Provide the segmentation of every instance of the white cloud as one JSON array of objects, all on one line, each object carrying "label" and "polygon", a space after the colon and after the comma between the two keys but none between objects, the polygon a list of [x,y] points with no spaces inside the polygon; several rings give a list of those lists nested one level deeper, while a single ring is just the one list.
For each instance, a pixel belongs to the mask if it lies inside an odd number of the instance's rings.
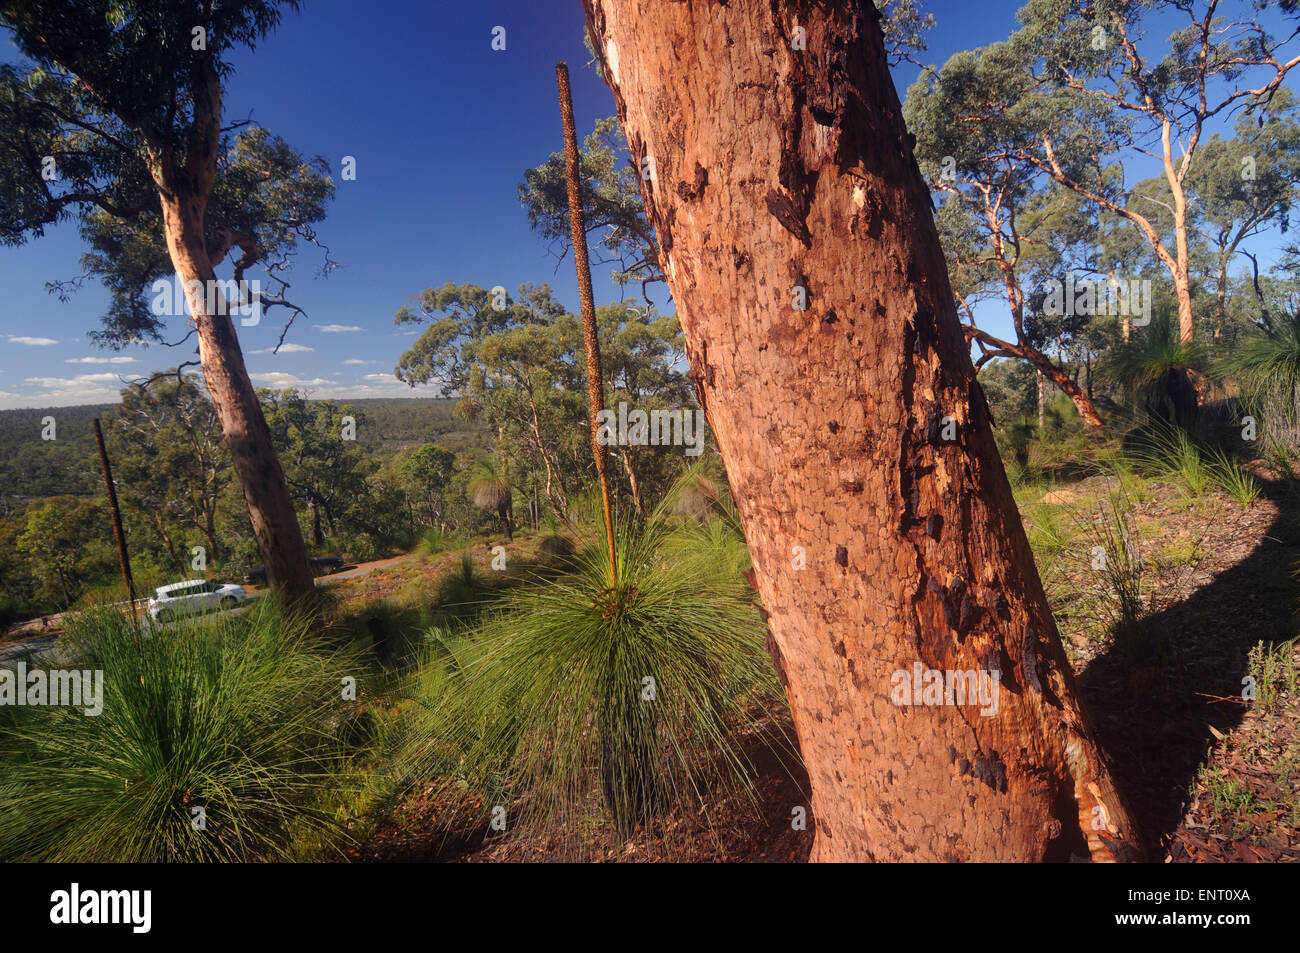
[{"label": "white cloud", "polygon": [[49,346],[58,344],[58,340],[42,337],[16,336],[10,335],[8,338],[9,343],[31,346]]},{"label": "white cloud", "polygon": [[312,399],[349,400],[367,398],[436,398],[442,396],[439,382],[411,387],[398,380],[390,373],[374,373],[362,375],[356,382],[342,383],[322,379],[302,380],[288,373],[271,372],[250,375],[257,386],[277,388],[295,388],[307,391]]},{"label": "white cloud", "polygon": [[102,372],[90,374],[82,374],[72,378],[36,377],[29,377],[24,379],[24,383],[35,384],[43,387],[52,388],[71,387],[105,381],[119,381],[118,375],[111,372]]},{"label": "white cloud", "polygon": [[326,333],[341,333],[360,332],[364,329],[359,326],[350,326],[335,324],[328,324],[316,326],[317,330]]},{"label": "white cloud", "polygon": [[5,408],[71,406],[101,403],[115,403],[120,399],[121,381],[117,374],[109,372],[76,375],[70,378],[48,377],[29,377],[24,379],[24,384],[29,385],[21,394],[6,392],[0,393],[0,402]]},{"label": "white cloud", "polygon": [[[315,350],[312,347],[294,343],[287,343],[280,346],[278,350],[279,354],[312,352]],[[249,351],[248,353],[252,355],[260,355],[277,353],[275,348],[267,348]]]},{"label": "white cloud", "polygon": [[102,364],[112,364],[117,365],[135,363],[136,359],[132,357],[84,357],[78,358],[65,359],[65,363],[76,364],[87,364],[91,365]]},{"label": "white cloud", "polygon": [[433,386],[412,388],[390,376],[385,375],[385,382],[361,383],[341,386],[312,395],[342,400],[378,397],[399,398],[434,398],[442,396],[439,390]]},{"label": "white cloud", "polygon": [[263,373],[250,373],[251,380],[257,385],[274,389],[285,389],[292,388],[301,389],[337,386],[337,382],[321,378],[305,379],[286,372],[265,372]]},{"label": "white cloud", "polygon": [[377,363],[376,361],[369,361],[357,359],[348,359],[342,362],[345,365],[367,365]]}]

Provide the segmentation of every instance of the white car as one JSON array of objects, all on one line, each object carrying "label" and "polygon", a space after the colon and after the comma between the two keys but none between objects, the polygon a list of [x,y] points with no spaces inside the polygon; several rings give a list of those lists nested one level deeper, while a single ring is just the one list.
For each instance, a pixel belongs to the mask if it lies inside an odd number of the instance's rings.
[{"label": "white car", "polygon": [[160,587],[156,589],[154,598],[150,599],[148,612],[150,617],[161,623],[167,623],[180,616],[235,608],[247,600],[247,594],[242,586],[201,580],[191,580]]}]

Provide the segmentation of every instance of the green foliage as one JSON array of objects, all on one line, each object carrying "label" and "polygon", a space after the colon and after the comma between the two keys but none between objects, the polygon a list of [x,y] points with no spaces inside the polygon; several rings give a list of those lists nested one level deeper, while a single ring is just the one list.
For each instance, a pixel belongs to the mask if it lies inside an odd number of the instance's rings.
[{"label": "green foliage", "polygon": [[422,534],[413,552],[424,557],[430,557],[452,549],[463,547],[466,541],[463,537],[442,532],[438,527],[431,527]]},{"label": "green foliage", "polygon": [[1258,481],[1241,467],[1222,447],[1204,448],[1188,431],[1158,421],[1154,421],[1136,434],[1127,456],[1138,469],[1149,475],[1172,478],[1189,498],[1197,499],[1213,488],[1219,489],[1245,509],[1250,507],[1261,493]]},{"label": "green foliage", "polygon": [[[339,753],[330,726],[349,706],[340,700],[340,673],[356,672],[355,665],[306,648],[307,627],[262,601],[245,617],[198,624],[179,632],[140,636],[119,612],[104,608],[70,619],[69,632],[87,654],[79,667],[103,670],[103,712],[95,717],[62,707],[3,708],[0,714],[7,722],[0,751],[0,855],[14,859],[89,862],[231,861],[287,858],[292,831],[305,829],[337,842],[343,835],[312,805],[332,781]],[[206,811],[206,831],[193,829],[196,806]]]},{"label": "green foliage", "polygon": [[697,534],[683,546],[661,515],[619,536],[619,589],[611,590],[607,557],[599,543],[582,551],[572,572],[514,591],[454,653],[456,678],[441,680],[427,720],[412,736],[404,760],[416,778],[450,773],[470,786],[485,806],[515,804],[523,822],[559,832],[584,824],[599,797],[623,837],[675,804],[700,796],[707,777],[749,790],[750,769],[736,739],[752,718],[753,705],[779,709],[782,695],[765,650],[765,631],[744,580]]},{"label": "green foliage", "polygon": [[1216,133],[1201,143],[1187,179],[1200,232],[1208,240],[1207,263],[1216,290],[1215,337],[1234,339],[1239,326],[1250,327],[1252,316],[1235,315],[1228,298],[1232,282],[1227,268],[1237,252],[1271,226],[1285,232],[1297,195],[1296,182],[1300,180],[1300,115],[1294,95],[1284,84],[1272,95],[1266,109],[1240,113],[1230,140]]},{"label": "green foliage", "polygon": [[1195,440],[1183,429],[1166,424],[1156,423],[1141,434],[1130,455],[1139,468],[1147,474],[1173,478],[1179,487],[1192,499],[1200,498],[1213,484],[1212,475]]},{"label": "green foliage", "polygon": [[513,488],[510,479],[488,457],[478,463],[469,484],[469,492],[475,505],[488,512],[496,514],[505,520],[512,503]]},{"label": "green foliage", "polygon": [[1036,378],[1033,367],[1024,362],[998,359],[990,362],[980,369],[978,379],[989,405],[991,413],[1000,433],[1019,420],[1026,419],[1035,414],[1037,405]]},{"label": "green foliage", "polygon": [[1254,680],[1255,700],[1265,711],[1272,711],[1276,706],[1280,692],[1295,693],[1297,685],[1297,669],[1293,661],[1296,638],[1275,644],[1267,644],[1262,640],[1249,650],[1247,661],[1247,672]]},{"label": "green foliage", "polygon": [[1022,506],[1025,528],[1049,601],[1062,628],[1088,634],[1096,640],[1112,638],[1127,651],[1140,653],[1153,649],[1141,624],[1147,613],[1145,599],[1148,569],[1141,550],[1141,538],[1133,517],[1134,500],[1119,484],[1097,499],[1068,503],[1035,503]]},{"label": "green foliage", "polygon": [[35,596],[47,604],[67,607],[78,597],[87,582],[110,572],[117,565],[115,553],[110,545],[111,533],[107,504],[99,501],[82,500],[61,496],[28,511],[24,527],[15,540],[16,552],[25,558],[38,586]]},{"label": "green foliage", "polygon": [[1046,577],[1059,560],[1068,553],[1072,553],[1073,542],[1080,529],[1070,518],[1062,507],[1054,504],[1039,503],[1024,507],[1023,518],[1027,536],[1041,574]]},{"label": "green foliage", "polygon": [[[65,495],[83,496],[102,492],[103,482],[99,469],[92,429],[93,418],[105,416],[112,405],[88,405],[77,407],[0,410],[0,513],[8,513],[31,497]],[[41,440],[42,418],[53,415],[56,423],[56,440]]]},{"label": "green foliage", "polygon": [[[587,233],[598,233],[594,265],[618,264],[611,277],[620,285],[663,281],[655,238],[644,217],[640,173],[627,158],[627,144],[616,118],[599,119],[592,133],[586,137],[579,152],[579,187]],[[558,150],[539,166],[527,170],[517,190],[531,226],[563,256],[571,248],[571,231],[564,152]]]},{"label": "green foliage", "polygon": [[1104,471],[1114,477],[1121,492],[1125,497],[1138,503],[1146,501],[1151,496],[1145,481],[1135,468],[1134,461],[1120,450],[1110,450],[1100,455],[1099,461]]},{"label": "green foliage", "polygon": [[1246,408],[1259,418],[1260,436],[1267,442],[1294,451],[1300,444],[1300,312],[1280,315],[1270,330],[1258,329],[1238,340],[1231,349],[1227,349],[1218,357],[1217,370],[1221,375],[1236,382],[1246,399]]},{"label": "green foliage", "polygon": [[916,0],[874,0],[874,5],[881,14],[883,38],[891,66],[905,61],[916,63],[913,54],[926,50],[924,34],[936,25],[933,13],[923,13],[921,4]]},{"label": "green foliage", "polygon": [[[101,0],[0,2],[0,20],[30,64],[0,67],[0,172],[12,186],[0,195],[0,240],[13,245],[44,233],[45,226],[72,217],[90,247],[83,279],[51,286],[66,296],[90,276],[104,281],[111,302],[96,340],[115,349],[137,342],[164,340],[164,319],[150,308],[147,291],[156,279],[171,277],[175,269],[164,239],[160,193],[192,188],[205,203],[203,238],[218,265],[236,243],[280,291],[263,295],[264,308],[283,303],[283,274],[301,241],[318,245],[314,231],[334,190],[324,159],[306,160],[278,138],[255,125],[221,136],[220,82],[231,74],[229,56],[237,47],[251,47],[280,21],[281,8],[297,9],[299,1],[229,3],[189,10],[185,5]],[[56,159],[59,174],[52,184],[43,180],[41,162],[46,155]],[[191,42],[195,28],[204,30],[204,44]]]},{"label": "green foliage", "polygon": [[[161,373],[150,387],[127,386],[118,405],[0,412],[0,472],[12,473],[11,493],[0,495],[0,577],[5,580],[0,625],[63,608],[100,592],[122,599],[108,515],[79,511],[77,507],[102,507],[103,485],[89,421],[102,416],[135,576],[158,585],[191,573],[191,546],[204,545],[208,570],[230,579],[262,560],[251,530],[241,489],[232,477],[230,457],[201,377]],[[453,399],[368,399],[341,406],[329,401],[312,401],[295,392],[265,393],[264,398],[276,448],[291,484],[309,541],[319,524],[322,552],[337,552],[355,560],[378,558],[417,542],[430,526],[453,547],[465,545],[465,534],[487,527],[487,518],[471,504],[466,488],[471,461],[492,444],[484,427],[456,418]],[[67,552],[17,548],[31,513],[50,503],[74,516],[75,538],[58,536]],[[56,416],[58,440],[40,441],[41,417]],[[356,441],[341,441],[341,417],[346,414],[357,419]],[[76,489],[75,498],[56,499],[51,491],[65,485]],[[77,565],[71,576],[57,572],[69,559]]]},{"label": "green foliage", "polygon": [[1232,349],[1223,353],[1218,360],[1222,375],[1235,379],[1247,395],[1253,397],[1280,395],[1287,399],[1287,403],[1294,404],[1296,390],[1300,383],[1300,313],[1284,316],[1275,332],[1270,334],[1261,330],[1237,342]]},{"label": "green foliage", "polygon": [[1213,810],[1216,815],[1223,814],[1242,815],[1250,812],[1255,799],[1249,786],[1237,779],[1230,777],[1226,771],[1202,769],[1201,779],[1206,785],[1210,794]]},{"label": "green foliage", "polygon": [[445,495],[455,470],[455,455],[450,451],[435,444],[425,444],[403,453],[394,465],[409,498],[421,501],[425,525],[435,528],[441,520],[445,504]]},{"label": "green foliage", "polygon": [[179,572],[188,569],[191,545],[205,545],[208,560],[215,564],[225,555],[217,532],[217,511],[224,488],[233,481],[232,465],[216,411],[198,374],[158,380],[148,388],[133,386],[122,390],[122,399],[105,422],[105,440],[110,450],[121,506],[138,532],[131,534],[138,545],[142,537],[153,538]]},{"label": "green foliage", "polygon": [[440,580],[437,592],[437,605],[453,615],[465,610],[471,611],[475,608],[474,603],[482,596],[484,589],[483,581],[474,566],[473,558],[468,551],[462,554],[455,571]]},{"label": "green foliage", "polygon": [[323,547],[341,521],[348,519],[360,530],[379,536],[369,508],[370,488],[366,480],[368,465],[363,452],[354,439],[345,439],[346,418],[350,416],[356,430],[365,430],[365,417],[349,405],[339,406],[330,401],[307,401],[304,395],[294,390],[261,392],[263,410],[275,444],[281,451],[286,483],[302,514],[307,517],[306,538],[316,546]]},{"label": "green foliage", "polygon": [[1206,464],[1212,482],[1220,490],[1229,496],[1244,509],[1249,509],[1262,493],[1258,481],[1221,448],[1214,448],[1209,453],[1209,458]]},{"label": "green foliage", "polygon": [[[403,307],[397,314],[397,323],[428,323],[427,328],[400,360],[395,374],[408,383],[438,382],[446,393],[459,393],[458,412],[468,419],[483,421],[498,437],[498,449],[513,486],[528,499],[547,492],[549,505],[560,520],[568,520],[573,499],[593,476],[588,443],[584,346],[580,321],[555,301],[548,286],[521,285],[517,298],[473,285],[448,285],[423,291],[416,307]],[[684,345],[677,319],[627,302],[599,307],[596,316],[603,374],[612,408],[623,402],[643,411],[688,407],[692,404],[691,387],[683,372]],[[634,482],[642,498],[657,496],[681,465],[668,454],[628,445],[614,449],[616,479],[630,496]]]},{"label": "green foliage", "polygon": [[1112,632],[1118,637],[1135,632],[1137,623],[1147,612],[1142,598],[1143,592],[1144,565],[1140,548],[1140,538],[1130,518],[1132,503],[1119,491],[1099,502],[1096,515],[1090,522],[1087,540],[1092,543],[1091,554],[1105,585],[1101,587],[1102,604],[1109,617]]}]

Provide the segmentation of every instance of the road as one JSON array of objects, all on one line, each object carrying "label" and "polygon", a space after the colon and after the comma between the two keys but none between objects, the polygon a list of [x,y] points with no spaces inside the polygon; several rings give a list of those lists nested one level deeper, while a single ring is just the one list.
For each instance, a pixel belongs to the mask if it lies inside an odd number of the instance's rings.
[{"label": "road", "polygon": [[15,670],[19,661],[25,661],[30,665],[45,665],[54,657],[58,635],[46,635],[23,641],[0,645],[0,669]]}]

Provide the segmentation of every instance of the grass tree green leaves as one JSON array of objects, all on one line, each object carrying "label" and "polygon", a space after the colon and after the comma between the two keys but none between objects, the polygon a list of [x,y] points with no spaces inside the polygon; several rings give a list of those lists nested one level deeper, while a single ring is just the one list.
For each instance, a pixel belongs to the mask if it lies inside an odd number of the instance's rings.
[{"label": "grass tree green leaves", "polygon": [[[708,531],[674,528],[662,512],[634,529],[625,529],[618,542],[618,589],[613,591],[603,542],[585,548],[571,572],[512,592],[455,651],[456,680],[438,680],[440,696],[430,699],[427,720],[412,734],[404,754],[405,770],[415,778],[449,773],[468,784],[484,805],[516,803],[521,822],[569,838],[589,824],[601,804],[624,837],[671,806],[696,801],[710,779],[747,790],[751,774],[737,737],[758,713],[779,710],[784,701],[765,649],[765,630],[746,583],[734,569],[738,542],[733,532],[724,532],[713,546]],[[689,546],[677,534],[690,533]]]},{"label": "grass tree green leaves", "polygon": [[[290,858],[293,834],[310,834],[321,844],[338,844],[345,835],[318,806],[318,799],[339,783],[340,751],[331,728],[352,706],[340,699],[340,677],[357,665],[307,648],[304,621],[280,613],[271,603],[260,603],[244,618],[202,623],[180,636],[140,639],[132,624],[111,608],[89,612],[70,623],[69,639],[85,656],[85,666],[104,671],[104,711],[94,718],[66,708],[4,708],[5,731],[0,736],[0,856],[30,860],[96,862],[238,861]],[[205,824],[194,826],[194,807],[202,807]]]}]

